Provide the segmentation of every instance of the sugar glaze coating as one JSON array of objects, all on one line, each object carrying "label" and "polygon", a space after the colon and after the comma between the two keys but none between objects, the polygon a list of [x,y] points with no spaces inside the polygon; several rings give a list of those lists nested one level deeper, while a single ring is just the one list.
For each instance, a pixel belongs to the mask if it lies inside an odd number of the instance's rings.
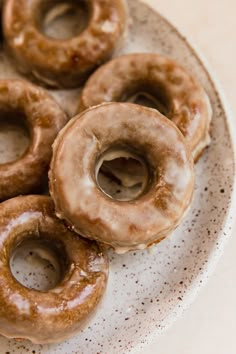
[{"label": "sugar glaze coating", "polygon": [[195,79],[182,67],[176,62],[166,57],[156,54],[149,53],[147,54],[129,54],[116,58],[99,68],[88,80],[82,92],[79,107],[79,112],[91,107],[106,102],[125,101],[139,92],[145,92],[155,97],[165,105],[166,109],[166,116],[174,122],[181,131],[187,140],[193,153],[194,160],[197,160],[204,150],[210,143],[209,129],[212,116],[212,111],[209,99],[205,91]]},{"label": "sugar glaze coating", "polygon": [[33,191],[40,186],[46,176],[52,153],[52,145],[58,133],[67,122],[68,118],[59,106],[49,94],[41,88],[22,80],[0,80],[0,114],[4,114],[4,117],[10,115],[22,125],[26,125],[30,134],[30,143],[28,148],[20,158],[11,162],[0,164],[0,201],[22,194],[27,194]]},{"label": "sugar glaze coating", "polygon": [[[28,339],[34,343],[51,343],[60,342],[69,338],[74,335],[85,326],[100,300],[106,287],[108,272],[108,260],[106,254],[96,242],[85,240],[67,229],[65,225],[55,217],[53,204],[51,198],[44,196],[27,196],[10,199],[0,205],[0,306],[0,334],[10,338],[20,338]],[[41,291],[27,288],[18,282],[11,274],[9,263],[10,257],[16,246],[27,240],[39,240],[53,246],[58,252],[59,260],[63,267],[63,276],[61,281],[55,288],[45,291]]]},{"label": "sugar glaze coating", "polygon": [[3,13],[3,28],[7,46],[9,53],[15,60],[17,68],[23,73],[32,77],[49,87],[78,87],[96,67],[108,59],[113,52],[127,28],[126,24],[127,10],[125,0],[86,0],[85,2],[77,1],[86,6],[89,14],[88,26],[79,34],[74,37],[64,40],[60,40],[48,37],[42,33],[39,24],[48,9],[52,8],[57,2],[53,1],[33,0],[29,1],[25,0],[10,0],[5,2]]},{"label": "sugar glaze coating", "polygon": [[[60,133],[53,146],[53,156],[49,175],[50,179],[50,191],[56,207],[56,213],[59,218],[66,220],[73,230],[89,238],[94,239],[111,246],[119,253],[135,249],[143,249],[161,240],[177,227],[190,206],[192,198],[194,183],[193,159],[183,136],[174,124],[156,110],[128,103],[111,103],[97,106],[82,113],[70,121]],[[136,200],[121,202],[108,197],[98,188],[95,175],[96,163],[103,152],[114,146],[121,146],[134,149],[148,162],[152,176],[148,190]]]}]

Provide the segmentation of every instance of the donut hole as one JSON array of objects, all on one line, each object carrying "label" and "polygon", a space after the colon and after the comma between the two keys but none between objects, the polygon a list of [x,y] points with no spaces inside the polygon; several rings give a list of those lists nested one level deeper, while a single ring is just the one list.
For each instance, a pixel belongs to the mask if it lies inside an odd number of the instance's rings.
[{"label": "donut hole", "polygon": [[10,259],[10,266],[11,272],[15,279],[24,286],[30,289],[34,289],[40,291],[46,291],[55,288],[62,280],[64,276],[66,265],[61,261],[66,259],[65,253],[62,251],[61,247],[56,248],[56,242],[54,243],[43,240],[28,239],[19,244],[12,253]]},{"label": "donut hole", "polygon": [[127,102],[133,103],[147,107],[156,109],[161,113],[166,116],[168,115],[169,109],[165,101],[160,99],[146,92],[139,92],[129,97],[128,96]]},{"label": "donut hole", "polygon": [[0,164],[10,163],[19,159],[24,155],[28,148],[30,143],[30,131],[25,123],[26,119],[23,113],[17,112],[1,112],[0,115]]},{"label": "donut hole", "polygon": [[134,200],[146,193],[150,178],[150,174],[147,162],[137,154],[126,149],[117,147],[105,151],[99,159],[96,168],[96,176],[97,184],[101,191],[111,198],[120,201],[129,201]]},{"label": "donut hole", "polygon": [[46,1],[41,4],[38,20],[38,25],[42,33],[46,36],[53,39],[61,40],[65,40],[70,39],[77,36],[85,30],[88,25],[89,21],[89,10],[88,6],[85,1],[77,1],[71,0],[67,1],[57,0],[53,0],[49,1]]},{"label": "donut hole", "polygon": [[137,83],[132,83],[128,85],[130,87],[126,87],[124,91],[125,93],[121,95],[119,102],[126,102],[133,103],[144,106],[149,108],[153,108],[157,110],[165,116],[169,117],[171,109],[171,101],[166,91],[165,87],[161,87],[143,82],[139,82]]}]

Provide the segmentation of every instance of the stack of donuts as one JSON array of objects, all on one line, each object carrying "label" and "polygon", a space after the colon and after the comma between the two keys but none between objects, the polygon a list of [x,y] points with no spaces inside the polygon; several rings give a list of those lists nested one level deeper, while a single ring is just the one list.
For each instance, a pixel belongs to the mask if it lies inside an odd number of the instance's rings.
[{"label": "stack of donuts", "polygon": [[[108,276],[108,263],[107,248],[121,254],[133,250],[143,250],[159,242],[170,234],[182,221],[191,205],[194,187],[194,165],[210,142],[209,130],[211,119],[211,108],[207,94],[197,81],[179,64],[168,58],[156,53],[135,53],[112,58],[115,49],[122,44],[125,36],[128,41],[127,26],[128,14],[125,0],[84,0],[82,5],[88,16],[88,22],[82,32],[72,38],[59,40],[46,35],[41,28],[42,20],[55,5],[73,6],[73,1],[4,0],[2,14],[4,49],[9,59],[25,79],[0,80],[0,114],[5,120],[12,117],[21,121],[29,131],[30,143],[23,155],[16,160],[0,164],[0,334],[10,338],[28,339],[35,343],[49,343],[62,341],[76,334],[86,323],[101,299],[106,287]],[[55,250],[60,264],[61,280],[54,288],[44,291],[27,288],[15,279],[9,266],[12,255],[17,247],[33,240],[43,242]],[[47,91],[48,87],[56,89],[82,88],[75,117],[69,117]],[[43,195],[44,185],[48,175],[50,196]]]}]

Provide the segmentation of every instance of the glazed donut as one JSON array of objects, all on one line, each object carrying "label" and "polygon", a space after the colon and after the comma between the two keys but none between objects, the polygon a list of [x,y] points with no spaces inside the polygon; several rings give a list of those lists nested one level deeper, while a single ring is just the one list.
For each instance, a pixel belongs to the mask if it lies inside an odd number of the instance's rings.
[{"label": "glazed donut", "polygon": [[[176,228],[189,208],[192,198],[194,183],[194,177],[192,155],[186,144],[183,136],[174,124],[156,110],[129,103],[111,103],[97,106],[86,111],[72,119],[59,134],[53,146],[53,155],[49,175],[50,192],[55,204],[57,216],[67,222],[73,230],[88,238],[94,239],[111,246],[118,253],[123,253],[130,250],[143,249],[152,244],[160,241]],[[120,150],[125,151],[124,158],[128,158],[127,154],[136,155],[138,160],[143,160],[148,170],[148,181],[142,185],[142,191],[140,195],[135,195],[134,200],[116,200],[104,193],[98,183],[98,174],[101,165],[106,159],[106,154],[110,155],[106,160],[111,160],[111,153]]]},{"label": "glazed donut", "polygon": [[51,158],[52,150],[51,146],[61,128],[65,125],[68,119],[65,114],[55,101],[42,89],[24,81],[18,80],[0,80],[0,111],[1,117],[8,120],[12,118],[17,121],[22,122],[22,125],[26,125],[30,134],[30,145],[23,155],[14,161],[0,164],[0,201],[22,194],[26,194],[39,187],[44,182],[48,167]]},{"label": "glazed donut", "polygon": [[[34,343],[52,343],[62,341],[72,336],[82,329],[103,295],[107,282],[108,262],[107,257],[99,245],[94,242],[83,239],[67,229],[65,225],[55,217],[53,204],[50,198],[45,196],[27,196],[14,198],[0,204],[0,237],[1,241],[0,250],[0,331],[1,335],[11,338],[28,339]],[[25,287],[14,278],[9,265],[11,257],[18,245],[33,241],[37,242],[42,241],[57,254],[61,269],[61,280],[55,288],[43,292]]]},{"label": "glazed donut", "polygon": [[84,6],[89,15],[88,25],[80,34],[72,38],[61,40],[55,39],[44,35],[40,25],[46,13],[56,5],[60,4],[62,0],[50,0],[46,1],[40,0],[7,0],[3,10],[3,26],[7,47],[11,56],[15,59],[18,68],[21,72],[33,77],[43,84],[53,87],[78,87],[96,67],[105,61],[110,57],[126,29],[126,23],[127,11],[125,0],[102,0],[68,1],[68,6],[74,6],[78,2],[80,6]]},{"label": "glazed donut", "polygon": [[212,111],[208,96],[200,85],[179,64],[168,58],[155,54],[131,54],[122,56],[114,59],[101,67],[90,77],[83,90],[80,101],[79,112],[88,108],[105,102],[135,100],[135,96],[140,93],[148,95],[151,95],[152,99],[160,101],[165,108],[164,113],[167,117],[173,121],[181,131],[189,143],[195,161],[199,158],[203,151],[210,142],[209,129],[212,116]]}]

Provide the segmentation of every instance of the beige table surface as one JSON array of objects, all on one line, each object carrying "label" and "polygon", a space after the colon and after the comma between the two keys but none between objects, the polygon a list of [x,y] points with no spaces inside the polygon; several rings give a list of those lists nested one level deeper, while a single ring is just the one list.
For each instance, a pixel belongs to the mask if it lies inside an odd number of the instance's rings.
[{"label": "beige table surface", "polygon": [[[236,354],[236,231],[228,242],[223,256],[216,269],[214,274],[195,302],[173,326],[140,354]],[[215,72],[222,85],[229,103],[235,114],[236,110],[236,0],[144,0],[151,5],[178,27],[202,52]]]}]

